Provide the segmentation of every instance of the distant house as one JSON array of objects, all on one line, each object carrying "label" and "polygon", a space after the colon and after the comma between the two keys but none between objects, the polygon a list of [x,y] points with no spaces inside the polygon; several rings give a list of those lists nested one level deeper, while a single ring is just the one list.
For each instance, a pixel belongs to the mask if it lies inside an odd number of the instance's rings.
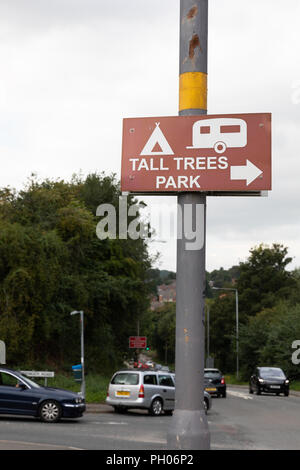
[{"label": "distant house", "polygon": [[171,283],[167,284],[163,284],[157,287],[157,296],[153,297],[152,301],[151,302],[151,310],[154,310],[164,305],[164,303],[172,302],[176,302],[176,280],[173,280]]}]

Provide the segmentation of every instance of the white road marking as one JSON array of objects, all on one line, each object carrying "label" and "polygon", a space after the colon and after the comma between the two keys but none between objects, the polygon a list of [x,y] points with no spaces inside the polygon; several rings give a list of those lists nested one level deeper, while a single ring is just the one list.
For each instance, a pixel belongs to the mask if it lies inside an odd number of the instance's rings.
[{"label": "white road marking", "polygon": [[253,400],[253,396],[249,395],[248,393],[229,390],[227,390],[227,393],[230,395],[235,396],[239,398],[242,398],[246,400]]},{"label": "white road marking", "polygon": [[126,422],[121,422],[107,421],[109,422],[97,423],[98,424],[113,425],[128,425],[128,423]]}]

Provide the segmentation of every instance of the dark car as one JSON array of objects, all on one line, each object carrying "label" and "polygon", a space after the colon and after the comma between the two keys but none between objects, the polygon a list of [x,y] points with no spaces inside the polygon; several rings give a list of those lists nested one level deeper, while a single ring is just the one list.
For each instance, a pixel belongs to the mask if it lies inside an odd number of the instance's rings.
[{"label": "dark car", "polygon": [[220,396],[225,398],[226,396],[226,384],[225,379],[223,375],[219,369],[213,368],[205,368],[204,370],[204,374],[205,390],[212,395],[215,395]]},{"label": "dark car", "polygon": [[62,418],[80,418],[85,410],[85,400],[76,393],[65,390],[41,386],[26,377],[19,372],[4,367],[0,367],[0,414],[26,415],[40,418],[43,422],[56,422]]},{"label": "dark car", "polygon": [[289,381],[282,369],[273,367],[257,367],[254,372],[250,379],[249,386],[249,393],[253,393],[255,391],[259,396],[262,392],[269,393],[274,393],[278,395],[282,392],[285,396],[289,396]]}]

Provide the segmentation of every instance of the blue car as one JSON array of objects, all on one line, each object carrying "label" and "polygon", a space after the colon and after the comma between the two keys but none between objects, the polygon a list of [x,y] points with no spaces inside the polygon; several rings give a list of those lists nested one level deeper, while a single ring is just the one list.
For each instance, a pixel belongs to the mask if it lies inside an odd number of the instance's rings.
[{"label": "blue car", "polygon": [[26,415],[40,418],[43,422],[52,423],[59,421],[62,418],[77,418],[81,417],[86,408],[84,399],[76,393],[65,390],[41,386],[23,375],[19,372],[0,366],[0,414]]}]

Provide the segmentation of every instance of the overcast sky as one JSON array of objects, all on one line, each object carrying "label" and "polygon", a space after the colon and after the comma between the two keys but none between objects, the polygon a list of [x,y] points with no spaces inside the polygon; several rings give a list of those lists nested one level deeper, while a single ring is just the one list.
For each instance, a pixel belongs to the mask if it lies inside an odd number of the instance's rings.
[{"label": "overcast sky", "polygon": [[[69,181],[73,173],[114,172],[120,177],[122,137],[122,121],[123,117],[169,116],[178,114],[179,30],[179,0],[0,0],[0,152],[2,159],[0,186],[22,187],[33,171],[40,178],[64,178]],[[228,197],[208,198],[207,213],[207,269],[229,268],[248,257],[250,248],[261,243],[281,243],[288,247],[293,260],[291,268],[300,267],[300,220],[299,216],[300,198],[299,186],[300,168],[300,0],[250,0],[210,0],[209,29],[208,114],[271,112],[273,121],[273,189],[267,198]],[[159,268],[176,270],[176,242],[151,243],[153,253],[157,250],[161,252]],[[172,207],[176,206],[176,197],[164,198],[157,196],[155,202],[167,203]],[[154,198],[142,198],[151,204]]]}]

